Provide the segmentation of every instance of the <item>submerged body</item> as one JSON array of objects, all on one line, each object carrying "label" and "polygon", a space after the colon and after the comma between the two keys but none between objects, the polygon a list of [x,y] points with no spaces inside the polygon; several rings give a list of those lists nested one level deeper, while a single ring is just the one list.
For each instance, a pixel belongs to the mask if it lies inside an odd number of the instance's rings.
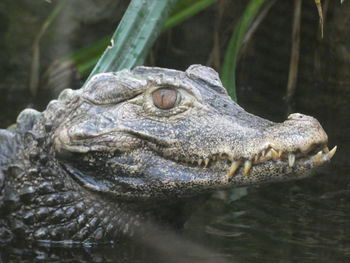
[{"label": "submerged body", "polygon": [[337,149],[328,150],[326,134],[316,119],[300,114],[291,114],[284,123],[275,123],[248,113],[230,99],[222,85],[216,72],[210,68],[194,64],[184,72],[168,69],[141,67],[131,70],[96,75],[80,91],[65,90],[56,101],[52,101],[43,113],[27,109],[19,115],[16,128],[0,131],[0,241],[7,242],[20,239],[64,243],[95,243],[112,241],[126,235],[132,235],[145,220],[153,219],[179,225],[184,222],[192,206],[203,201],[206,195],[214,190],[273,181],[301,178],[310,175],[312,169],[329,161]]}]

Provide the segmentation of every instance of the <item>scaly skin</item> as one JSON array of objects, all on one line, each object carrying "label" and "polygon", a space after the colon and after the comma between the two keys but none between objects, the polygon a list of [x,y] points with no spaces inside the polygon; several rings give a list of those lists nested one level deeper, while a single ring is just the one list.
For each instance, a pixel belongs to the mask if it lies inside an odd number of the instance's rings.
[{"label": "scaly skin", "polygon": [[157,68],[139,67],[133,70],[95,75],[80,91],[66,90],[41,113],[31,110],[22,111],[17,121],[17,128],[0,133],[3,142],[0,151],[2,157],[0,179],[0,240],[5,241],[20,239],[69,244],[73,242],[86,243],[108,242],[139,231],[140,223],[150,218],[180,226],[185,220],[192,205],[205,199],[206,194],[214,190],[267,182],[300,178],[310,175],[311,168],[322,165],[331,159],[336,149],[328,151],[326,134],[316,119],[298,113],[290,115],[284,123],[275,123],[247,113],[229,98],[215,71],[201,65],[192,65],[186,72]]}]

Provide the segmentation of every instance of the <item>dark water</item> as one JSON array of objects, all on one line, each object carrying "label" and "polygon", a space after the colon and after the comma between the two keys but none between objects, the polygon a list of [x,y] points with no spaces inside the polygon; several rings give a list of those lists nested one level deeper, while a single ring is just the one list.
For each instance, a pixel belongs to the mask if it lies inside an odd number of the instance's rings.
[{"label": "dark water", "polygon": [[[350,93],[349,60],[338,64],[334,53],[325,53],[321,70],[316,75],[310,63],[315,58],[310,56],[310,46],[315,46],[318,42],[314,39],[310,39],[310,33],[304,33],[303,55],[296,97],[289,107],[283,99],[287,73],[281,70],[288,67],[288,46],[279,45],[286,34],[281,33],[282,29],[273,37],[269,36],[269,46],[264,48],[254,48],[243,57],[240,69],[239,103],[250,112],[277,121],[283,120],[288,114],[290,110],[315,116],[321,123],[328,134],[330,146],[338,145],[338,151],[330,164],[317,171],[314,177],[299,181],[269,184],[214,193],[211,199],[196,211],[180,232],[164,232],[161,237],[153,236],[138,240],[130,240],[110,246],[87,248],[51,248],[43,246],[22,246],[0,247],[0,262],[202,262],[228,262],[251,263],[255,262],[304,263],[314,262],[323,263],[341,263],[350,262],[350,139]],[[19,107],[32,103],[19,96],[20,105],[13,105],[13,112],[10,106],[15,99],[13,94],[20,94],[20,88],[6,89],[3,81],[0,87],[7,96],[0,99],[5,103],[0,105],[1,119],[4,125],[13,121]],[[332,52],[334,45],[349,47],[348,35],[343,31],[343,42],[329,42],[327,51]],[[266,36],[264,29],[270,28],[275,13],[257,35],[261,41]],[[171,61],[163,64],[171,68]],[[274,56],[273,50],[278,50]]]}]

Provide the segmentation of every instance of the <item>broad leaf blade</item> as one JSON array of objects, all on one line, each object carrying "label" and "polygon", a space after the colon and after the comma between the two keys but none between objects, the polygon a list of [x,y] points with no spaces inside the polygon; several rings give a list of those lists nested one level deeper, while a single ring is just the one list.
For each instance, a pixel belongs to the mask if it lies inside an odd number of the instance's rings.
[{"label": "broad leaf blade", "polygon": [[124,69],[129,69],[143,62],[147,54],[149,49],[162,29],[164,22],[167,17],[170,8],[174,1],[172,0],[150,0],[144,1],[136,0],[132,0],[117,29],[113,35],[111,41],[111,45],[107,47],[107,48],[92,71],[88,79],[98,73],[114,71],[118,71]]},{"label": "broad leaf blade", "polygon": [[[109,35],[99,40],[87,47],[82,48],[73,54],[61,59],[64,61],[69,60],[73,60],[77,67],[79,71],[82,75],[87,75],[91,70],[99,59],[101,55],[110,42],[112,35]],[[171,13],[170,17],[166,20],[164,26],[163,24],[162,31],[167,30],[177,25],[190,18],[199,12],[205,9],[211,5],[215,3],[215,0],[190,0],[178,0],[171,9]]]}]

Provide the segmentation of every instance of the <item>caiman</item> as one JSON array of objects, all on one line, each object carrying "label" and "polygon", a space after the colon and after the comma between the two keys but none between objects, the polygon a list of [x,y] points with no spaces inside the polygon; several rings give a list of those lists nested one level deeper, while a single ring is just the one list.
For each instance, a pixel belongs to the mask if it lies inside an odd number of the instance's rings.
[{"label": "caiman", "polygon": [[276,123],[250,114],[230,99],[217,74],[213,69],[199,65],[192,65],[185,72],[163,68],[143,67],[112,73],[97,74],[79,90],[68,89],[62,92],[57,100],[51,101],[42,113],[29,108],[19,114],[16,125],[0,132],[0,239],[2,243],[20,240],[68,244],[72,243],[89,244],[108,242],[131,235],[146,221],[163,222],[179,226],[184,222],[192,210],[210,193],[216,190],[269,182],[308,177],[314,169],[328,162],[334,155],[336,147],[329,151],[327,144],[327,135],[315,118],[297,113],[292,114],[282,123]]}]

